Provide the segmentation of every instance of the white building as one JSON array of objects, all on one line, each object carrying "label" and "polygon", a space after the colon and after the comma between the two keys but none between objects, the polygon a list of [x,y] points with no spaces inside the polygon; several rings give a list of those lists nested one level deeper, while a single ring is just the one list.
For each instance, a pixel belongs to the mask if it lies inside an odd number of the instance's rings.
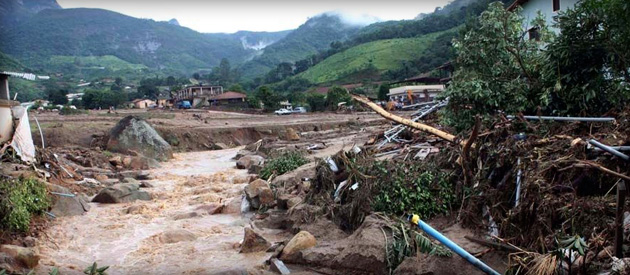
[{"label": "white building", "polygon": [[414,103],[422,102],[433,101],[435,97],[445,89],[445,85],[439,84],[437,85],[425,85],[403,86],[390,89],[388,95],[391,101],[406,102],[410,101],[409,98],[410,94],[414,99]]},{"label": "white building", "polygon": [[530,24],[532,20],[536,18],[539,10],[544,15],[548,28],[558,34],[559,29],[555,28],[553,18],[560,11],[564,11],[574,6],[580,0],[517,0],[508,7],[508,11],[513,11],[516,7],[520,6],[522,10],[521,14],[524,18],[524,29],[528,31],[530,39],[534,39],[538,36],[536,30],[531,28]]}]

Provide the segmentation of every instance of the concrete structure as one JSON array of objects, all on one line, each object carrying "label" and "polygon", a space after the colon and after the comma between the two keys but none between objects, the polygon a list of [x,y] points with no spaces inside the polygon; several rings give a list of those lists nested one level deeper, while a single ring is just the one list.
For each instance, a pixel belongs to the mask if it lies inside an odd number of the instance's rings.
[{"label": "concrete structure", "polygon": [[536,18],[538,11],[540,11],[545,17],[549,29],[559,34],[559,29],[553,27],[554,22],[553,17],[560,11],[564,11],[574,6],[580,0],[517,0],[507,8],[512,12],[516,7],[520,6],[522,9],[521,15],[525,18],[523,28],[528,31],[530,39],[535,39],[535,30],[532,30],[530,24],[532,20]]},{"label": "concrete structure", "polygon": [[156,104],[156,102],[152,100],[148,99],[136,99],[132,101],[134,109],[135,108],[141,109],[148,108],[151,106]]},{"label": "concrete structure", "polygon": [[[444,85],[438,84],[440,85],[426,85],[404,86],[394,88],[390,89],[388,95],[391,101],[404,102],[402,103],[412,104],[422,102],[433,101],[435,97],[445,89]],[[409,95],[412,95],[413,101],[409,99]]]},{"label": "concrete structure", "polygon": [[210,98],[211,105],[224,105],[243,106],[247,103],[246,102],[247,95],[242,93],[230,91],[224,93]]},{"label": "concrete structure", "polygon": [[210,97],[218,95],[223,93],[223,86],[208,86],[198,85],[196,86],[190,86],[176,92],[176,98],[179,100],[187,100],[198,97]]}]

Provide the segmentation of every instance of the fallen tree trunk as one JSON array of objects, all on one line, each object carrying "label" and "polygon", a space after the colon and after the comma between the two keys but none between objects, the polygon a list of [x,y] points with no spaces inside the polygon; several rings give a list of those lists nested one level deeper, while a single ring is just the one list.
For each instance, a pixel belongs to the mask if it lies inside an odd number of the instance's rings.
[{"label": "fallen tree trunk", "polygon": [[[353,99],[367,106],[376,112],[383,117],[387,119],[412,128],[417,129],[424,132],[429,133],[448,141],[454,143],[458,143],[456,136],[449,133],[445,132],[424,124],[412,121],[396,115],[390,113],[385,110],[378,105],[372,102],[365,98],[356,95],[352,95]],[[459,144],[463,146],[467,143],[463,141]]]}]

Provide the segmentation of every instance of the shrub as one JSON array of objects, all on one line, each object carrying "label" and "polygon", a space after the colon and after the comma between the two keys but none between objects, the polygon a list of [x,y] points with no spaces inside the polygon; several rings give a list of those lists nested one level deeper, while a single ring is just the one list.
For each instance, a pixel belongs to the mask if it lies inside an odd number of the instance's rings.
[{"label": "shrub", "polygon": [[411,213],[420,215],[423,219],[440,214],[448,213],[449,209],[455,198],[452,185],[449,182],[446,174],[439,172],[431,172],[421,165],[414,163],[407,165],[398,165],[393,163],[381,162],[377,162],[372,168],[373,173],[371,175],[376,177],[376,187],[379,188],[372,205],[375,211],[380,211],[393,214],[400,214]]},{"label": "shrub", "polygon": [[40,214],[49,207],[50,201],[47,195],[45,184],[35,179],[21,179],[17,180],[0,180],[0,218],[2,227],[9,230],[22,231],[27,231],[29,228],[30,220],[33,214]]},{"label": "shrub", "polygon": [[287,152],[283,154],[266,162],[263,168],[260,173],[260,178],[266,180],[270,178],[273,174],[277,175],[281,175],[296,169],[305,164],[309,161],[298,152]]}]

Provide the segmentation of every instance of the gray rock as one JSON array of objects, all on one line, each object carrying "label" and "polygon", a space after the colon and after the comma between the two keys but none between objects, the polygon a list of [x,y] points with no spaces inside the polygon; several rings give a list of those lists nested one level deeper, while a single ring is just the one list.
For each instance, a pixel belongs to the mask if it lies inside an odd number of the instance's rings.
[{"label": "gray rock", "polygon": [[[52,194],[53,205],[50,211],[53,214],[58,217],[65,216],[70,216],[81,215],[86,212],[90,209],[89,200],[85,195],[76,195],[72,197]],[[50,184],[49,186],[49,190],[56,193],[73,195],[70,190],[64,187],[58,185]]]},{"label": "gray rock", "polygon": [[164,161],[173,157],[173,151],[170,145],[159,135],[157,131],[153,128],[144,120],[138,117],[132,116],[127,116],[118,122],[116,126],[112,128],[105,140],[107,150],[127,154],[134,152],[140,153],[147,157]]},{"label": "gray rock", "polygon": [[121,183],[104,189],[99,192],[92,200],[92,202],[107,203],[118,203],[131,202],[137,200],[151,200],[152,198],[148,192],[139,190],[139,184],[131,183]]},{"label": "gray rock", "polygon": [[261,165],[264,163],[264,159],[262,156],[254,155],[248,155],[242,157],[237,161],[236,165],[238,169],[248,169],[253,165]]}]

